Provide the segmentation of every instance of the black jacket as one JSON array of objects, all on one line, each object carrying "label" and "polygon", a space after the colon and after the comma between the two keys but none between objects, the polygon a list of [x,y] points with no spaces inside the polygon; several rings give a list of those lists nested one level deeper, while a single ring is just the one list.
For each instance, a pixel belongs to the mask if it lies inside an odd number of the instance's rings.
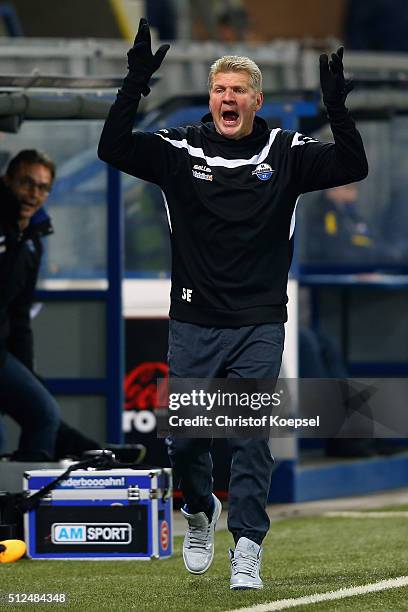
[{"label": "black jacket", "polygon": [[215,131],[210,114],[205,117],[200,125],[160,130],[156,133],[132,132],[137,106],[137,95],[128,95],[125,83],[108,115],[101,137],[98,152],[100,158],[127,173],[157,184],[161,187],[170,227],[172,248],[172,283],[170,316],[181,321],[213,326],[236,326],[286,321],[286,285],[293,252],[293,238],[296,204],[302,193],[361,180],[367,175],[368,167],[361,138],[347,110],[342,108],[331,125],[335,144],[324,144],[296,132],[277,129],[270,130],[263,119],[256,118],[253,133],[239,140],[227,139]]},{"label": "black jacket", "polygon": [[310,203],[302,230],[306,233],[308,239],[304,241],[304,258],[309,265],[361,265],[375,263],[382,260],[386,255],[380,241],[374,231],[360,213],[358,202],[337,202],[330,198],[325,191],[315,202]]},{"label": "black jacket", "polygon": [[24,232],[20,231],[17,221],[19,212],[19,202],[0,179],[0,366],[3,364],[6,352],[9,351],[27,367],[33,370],[33,342],[30,318],[30,309],[32,304],[42,253],[41,237],[53,232],[50,220],[42,208],[33,216],[29,225]]}]

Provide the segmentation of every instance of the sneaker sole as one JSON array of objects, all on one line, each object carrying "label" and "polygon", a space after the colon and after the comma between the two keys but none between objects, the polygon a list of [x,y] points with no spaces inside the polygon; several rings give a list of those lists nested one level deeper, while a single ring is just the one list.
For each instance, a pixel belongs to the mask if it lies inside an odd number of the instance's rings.
[{"label": "sneaker sole", "polygon": [[[198,570],[193,570],[188,567],[184,552],[184,546],[183,549],[183,559],[186,569],[192,574],[196,575],[200,575],[206,572],[210,567],[213,561],[214,555],[214,545],[213,547],[212,554],[208,564],[204,569],[197,571]],[[214,524],[214,532],[222,510],[222,505],[219,499],[215,498],[216,507],[215,511],[216,517]]]},{"label": "sneaker sole", "polygon": [[256,585],[250,584],[252,585],[241,585],[237,586],[233,585],[230,585],[230,590],[259,590],[263,588],[263,585]]}]

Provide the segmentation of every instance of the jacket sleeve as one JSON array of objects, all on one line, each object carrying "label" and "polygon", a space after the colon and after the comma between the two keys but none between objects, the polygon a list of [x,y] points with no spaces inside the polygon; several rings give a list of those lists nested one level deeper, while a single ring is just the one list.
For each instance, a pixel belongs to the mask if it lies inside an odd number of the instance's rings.
[{"label": "jacket sleeve", "polygon": [[165,182],[166,176],[170,173],[173,163],[171,148],[158,134],[136,131],[132,132],[140,97],[140,93],[129,95],[119,89],[116,100],[110,110],[101,135],[98,150],[99,158],[120,170],[136,177],[161,185]]},{"label": "jacket sleeve", "polygon": [[6,341],[8,330],[7,306],[6,291],[7,274],[8,264],[6,238],[6,234],[0,222],[0,366],[2,365],[7,348],[6,347]]},{"label": "jacket sleeve", "polygon": [[26,286],[10,305],[8,311],[9,316],[10,332],[7,342],[7,350],[11,353],[29,369],[33,371],[34,363],[33,335],[31,325],[30,313],[36,281],[33,277]]},{"label": "jacket sleeve", "polygon": [[322,143],[313,138],[306,137],[297,132],[293,136],[290,145],[290,154],[293,174],[299,193],[303,193],[342,185],[362,180],[368,175],[368,165],[362,139],[348,111],[344,108],[335,118],[329,118],[334,139],[334,143]]}]

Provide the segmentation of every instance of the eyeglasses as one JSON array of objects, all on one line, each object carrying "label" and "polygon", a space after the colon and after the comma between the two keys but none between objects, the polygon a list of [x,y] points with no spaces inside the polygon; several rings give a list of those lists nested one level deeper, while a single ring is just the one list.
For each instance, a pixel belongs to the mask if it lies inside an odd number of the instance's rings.
[{"label": "eyeglasses", "polygon": [[51,189],[51,185],[47,183],[37,183],[35,180],[28,176],[23,177],[15,179],[18,184],[23,188],[29,190],[33,190],[37,188],[41,195],[46,195],[50,193]]}]

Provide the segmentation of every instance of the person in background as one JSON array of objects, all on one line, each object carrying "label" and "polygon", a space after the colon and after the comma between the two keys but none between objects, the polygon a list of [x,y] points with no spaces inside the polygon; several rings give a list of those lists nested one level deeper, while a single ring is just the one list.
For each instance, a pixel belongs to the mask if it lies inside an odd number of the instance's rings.
[{"label": "person in background", "polygon": [[363,50],[381,52],[408,52],[408,38],[406,34],[408,29],[408,6],[406,0],[352,0],[348,0],[346,4],[345,25],[345,40],[348,47],[353,50]]},{"label": "person in background", "polygon": [[358,186],[354,183],[328,189],[322,192],[319,198],[305,212],[305,221],[307,228],[304,243],[305,254],[307,263],[338,264],[354,264],[374,262],[379,252],[378,241],[369,225],[358,210]]},{"label": "person in background", "polygon": [[146,0],[146,12],[151,26],[157,30],[157,35],[159,40],[176,40],[178,36],[177,33],[177,12],[174,0]]},{"label": "person in background", "polygon": [[[0,412],[9,416],[21,427],[18,450],[12,454],[12,458],[18,460],[52,460],[68,456],[80,456],[83,451],[102,448],[101,443],[88,437],[62,421],[57,403],[34,370],[34,349],[30,313],[43,251],[42,240],[54,232],[51,221],[43,207],[51,190],[55,175],[55,164],[46,154],[33,149],[27,149],[19,152],[8,164],[5,175],[0,180]],[[131,447],[136,460],[143,458],[145,449],[142,445],[135,445]],[[0,447],[4,434],[0,426]],[[119,453],[122,447],[117,447]]]},{"label": "person in background", "polygon": [[54,458],[55,442],[60,422],[60,413],[56,402],[34,374],[33,337],[30,320],[30,311],[42,254],[42,239],[53,232],[50,219],[43,209],[55,176],[55,165],[49,157],[37,150],[23,150],[9,162],[5,175],[0,182],[0,373],[0,410],[14,419],[21,427],[18,452],[22,455],[26,453],[33,457],[49,459]]},{"label": "person in background", "polygon": [[193,22],[200,25],[200,29],[202,29],[206,39],[211,40],[215,40],[226,43],[235,43],[245,41],[248,37],[250,21],[247,9],[243,0],[190,0],[190,6],[191,18]]}]

